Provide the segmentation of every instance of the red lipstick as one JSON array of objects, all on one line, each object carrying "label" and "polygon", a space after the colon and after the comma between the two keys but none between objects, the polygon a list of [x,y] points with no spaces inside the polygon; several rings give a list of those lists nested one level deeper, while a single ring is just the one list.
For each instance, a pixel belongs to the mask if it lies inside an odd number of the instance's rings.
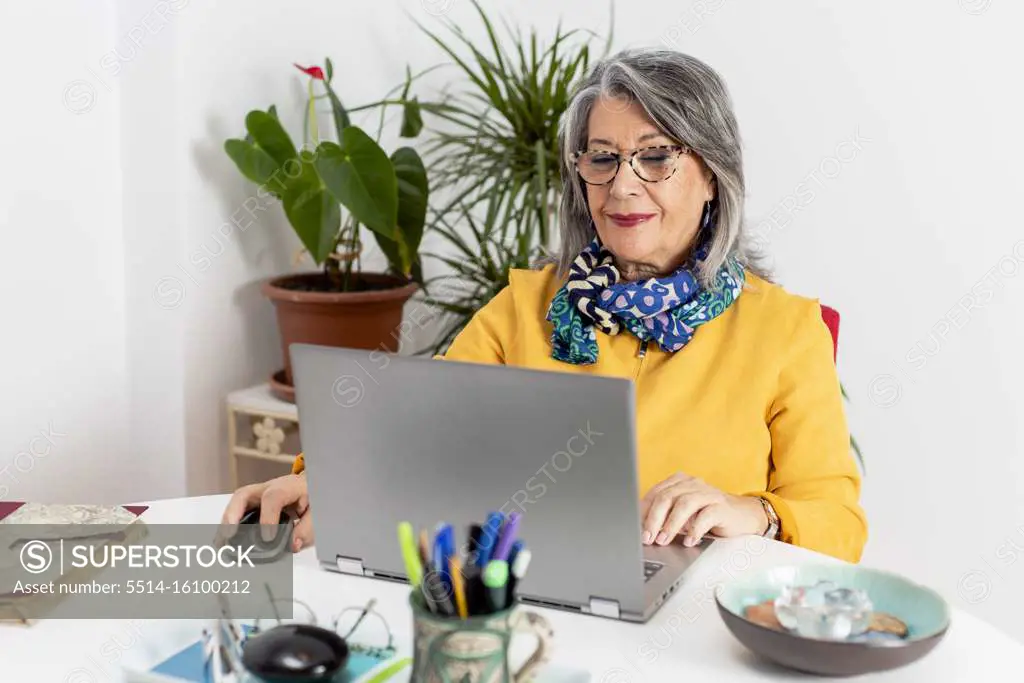
[{"label": "red lipstick", "polygon": [[634,227],[643,223],[657,215],[653,213],[630,213],[626,214],[620,213],[606,214],[618,227]]}]

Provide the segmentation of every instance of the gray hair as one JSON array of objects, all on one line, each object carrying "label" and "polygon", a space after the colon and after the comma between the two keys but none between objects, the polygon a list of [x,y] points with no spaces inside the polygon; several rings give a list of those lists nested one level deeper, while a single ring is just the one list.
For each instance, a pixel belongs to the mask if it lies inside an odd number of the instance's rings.
[{"label": "gray hair", "polygon": [[589,114],[600,96],[624,97],[641,105],[656,126],[669,137],[691,148],[713,172],[717,187],[716,197],[711,203],[712,238],[708,246],[708,255],[696,276],[704,287],[713,288],[717,271],[733,257],[745,268],[767,280],[771,279],[768,270],[760,264],[761,258],[744,229],[743,209],[745,192],[740,135],[727,88],[718,74],[707,65],[694,57],[672,50],[654,48],[638,50],[624,50],[596,64],[578,86],[559,125],[558,141],[561,161],[562,192],[559,216],[561,236],[560,252],[555,258],[559,277],[566,277],[575,258],[594,238],[596,233],[587,204],[585,186],[576,172],[571,155],[587,146]]}]

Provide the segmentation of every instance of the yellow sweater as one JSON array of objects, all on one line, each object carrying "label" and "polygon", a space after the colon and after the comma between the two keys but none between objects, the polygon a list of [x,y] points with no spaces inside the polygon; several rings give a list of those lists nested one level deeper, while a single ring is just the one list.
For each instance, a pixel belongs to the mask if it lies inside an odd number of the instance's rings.
[{"label": "yellow sweater", "polygon": [[[638,339],[625,331],[615,336],[597,333],[599,356],[596,365],[572,365],[551,359],[550,324],[545,319],[549,304],[559,286],[552,265],[540,270],[510,272],[510,284],[479,311],[448,348],[445,359],[630,378],[636,382],[639,493],[679,471],[695,476],[726,492],[739,495],[766,495],[780,516],[781,540],[853,562],[859,561],[867,536],[866,516],[859,504],[861,479],[850,450],[848,430],[829,332],[822,320],[818,301],[790,294],[778,286],[748,274],[746,290],[720,317],[698,328],[689,345],[672,355],[651,344],[641,359]],[[303,469],[301,455],[292,471]]]}]

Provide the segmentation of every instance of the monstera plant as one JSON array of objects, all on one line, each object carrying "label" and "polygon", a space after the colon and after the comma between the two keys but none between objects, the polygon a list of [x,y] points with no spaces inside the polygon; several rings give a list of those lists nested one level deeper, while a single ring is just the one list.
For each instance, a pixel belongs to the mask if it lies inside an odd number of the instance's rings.
[{"label": "monstera plant", "polygon": [[[289,346],[295,342],[397,351],[403,305],[422,283],[419,249],[425,223],[429,191],[427,176],[421,156],[411,146],[401,146],[389,155],[374,137],[355,124],[332,86],[333,67],[328,59],[324,67],[298,67],[308,78],[308,102],[302,144],[297,146],[281,123],[275,107],[250,111],[245,118],[246,137],[226,140],[224,149],[243,176],[257,185],[262,196],[269,195],[279,200],[284,214],[307,253],[321,270],[276,277],[264,283],[263,291],[276,305],[286,367],[272,375],[271,384],[278,396],[293,399]],[[361,228],[369,229],[389,262],[386,272],[364,272],[361,267]],[[404,109],[401,137],[416,137],[422,127],[415,98],[408,97],[409,80],[401,97]],[[316,105],[323,100],[329,103],[334,125],[334,139],[320,139]]]}]

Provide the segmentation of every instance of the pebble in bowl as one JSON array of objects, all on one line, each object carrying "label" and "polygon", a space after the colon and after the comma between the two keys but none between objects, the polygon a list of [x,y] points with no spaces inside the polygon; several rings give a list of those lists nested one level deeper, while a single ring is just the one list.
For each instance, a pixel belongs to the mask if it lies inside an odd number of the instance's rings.
[{"label": "pebble in bowl", "polygon": [[938,645],[950,627],[950,608],[937,592],[893,573],[852,565],[831,563],[776,567],[761,571],[720,586],[715,596],[718,610],[730,632],[752,652],[791,669],[827,676],[852,676],[898,668],[920,659]]}]

